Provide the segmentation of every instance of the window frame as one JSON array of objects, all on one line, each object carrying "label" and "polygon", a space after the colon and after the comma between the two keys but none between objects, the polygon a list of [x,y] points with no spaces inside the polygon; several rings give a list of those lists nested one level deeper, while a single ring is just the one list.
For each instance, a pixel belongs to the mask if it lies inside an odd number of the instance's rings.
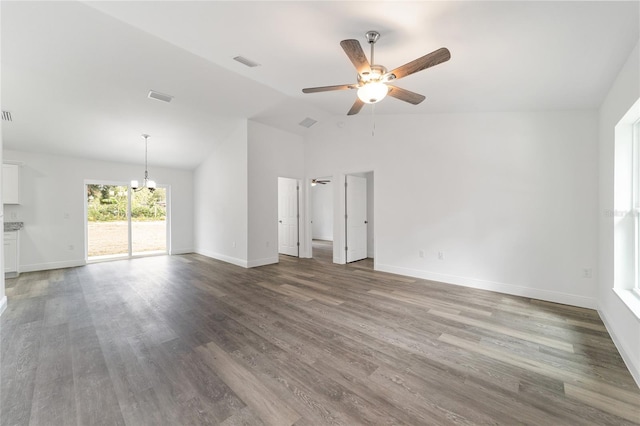
[{"label": "window frame", "polygon": [[635,268],[634,285],[631,290],[636,297],[640,298],[640,117],[632,125],[632,159],[633,163],[632,170],[632,201],[633,211],[631,212],[634,218],[635,253],[634,252]]},{"label": "window frame", "polygon": [[640,98],[638,98],[630,108],[621,118],[614,128],[614,162],[613,209],[607,212],[612,221],[613,231],[613,291],[634,315],[640,321]]}]

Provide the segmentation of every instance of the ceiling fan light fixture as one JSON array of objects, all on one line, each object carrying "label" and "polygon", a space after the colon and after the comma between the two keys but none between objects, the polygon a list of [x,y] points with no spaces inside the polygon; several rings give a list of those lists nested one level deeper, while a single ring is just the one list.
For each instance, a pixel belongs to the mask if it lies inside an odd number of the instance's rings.
[{"label": "ceiling fan light fixture", "polygon": [[387,85],[383,83],[379,82],[370,82],[360,87],[357,91],[357,95],[360,100],[365,103],[369,104],[373,104],[378,102],[385,98],[387,94],[389,89]]}]

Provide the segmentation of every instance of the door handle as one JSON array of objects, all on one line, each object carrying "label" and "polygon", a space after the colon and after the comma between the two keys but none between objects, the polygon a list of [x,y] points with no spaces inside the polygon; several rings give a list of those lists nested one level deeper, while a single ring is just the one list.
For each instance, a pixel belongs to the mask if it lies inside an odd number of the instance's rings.
[{"label": "door handle", "polygon": [[368,221],[366,220],[363,222],[366,224],[368,224]]},{"label": "door handle", "polygon": [[282,220],[279,220],[279,223],[282,223]]}]

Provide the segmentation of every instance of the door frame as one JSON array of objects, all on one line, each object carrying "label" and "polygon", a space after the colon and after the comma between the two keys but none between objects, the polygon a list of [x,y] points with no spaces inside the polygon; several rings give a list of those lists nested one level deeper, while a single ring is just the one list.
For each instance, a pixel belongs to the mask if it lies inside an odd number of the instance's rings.
[{"label": "door frame", "polygon": [[[346,225],[345,218],[345,190],[344,183],[347,175],[352,175],[361,176],[371,172],[374,178],[372,187],[373,195],[372,204],[374,219],[377,204],[375,195],[376,189],[376,172],[374,168],[365,169],[364,171],[360,170],[341,173],[313,173],[313,177],[319,176],[330,177],[335,184],[333,188],[334,235],[333,248],[333,263],[340,264],[346,264],[346,255],[344,247],[346,243],[345,234]],[[305,202],[305,230],[304,253],[300,257],[312,257],[311,210],[309,195]],[[375,222],[368,218],[369,224],[372,230],[373,234],[374,269],[376,269],[376,259],[377,245],[376,229]],[[303,191],[309,192],[312,177],[308,177],[303,186]]]},{"label": "door frame", "polygon": [[[333,176],[322,176],[309,179],[309,183],[307,186],[309,197],[309,203],[308,207],[309,215],[308,221],[309,233],[308,238],[311,243],[311,249],[309,257],[313,257],[312,252],[313,248],[312,245],[314,238],[314,230],[313,232],[314,225],[313,221],[317,219],[314,215],[314,212],[317,206],[314,201],[313,188],[312,184],[311,184],[314,179],[328,179],[330,184],[329,188],[331,191],[331,224],[333,225],[333,216],[334,208],[333,210],[334,199],[334,187],[337,183],[334,181]],[[333,226],[331,228],[331,232],[333,235]],[[334,236],[331,236],[333,243]]]}]

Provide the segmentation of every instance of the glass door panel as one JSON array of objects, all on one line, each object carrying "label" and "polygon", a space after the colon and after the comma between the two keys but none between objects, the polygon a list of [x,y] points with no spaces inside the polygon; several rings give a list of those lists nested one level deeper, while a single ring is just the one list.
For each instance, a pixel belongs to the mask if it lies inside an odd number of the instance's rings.
[{"label": "glass door panel", "polygon": [[128,186],[93,184],[87,184],[87,241],[88,257],[92,260],[103,258],[129,256],[128,219]]},{"label": "glass door panel", "polygon": [[136,255],[143,254],[167,253],[166,200],[166,188],[158,188],[152,192],[146,189],[136,192],[132,192],[131,203],[131,224],[132,254]]}]

